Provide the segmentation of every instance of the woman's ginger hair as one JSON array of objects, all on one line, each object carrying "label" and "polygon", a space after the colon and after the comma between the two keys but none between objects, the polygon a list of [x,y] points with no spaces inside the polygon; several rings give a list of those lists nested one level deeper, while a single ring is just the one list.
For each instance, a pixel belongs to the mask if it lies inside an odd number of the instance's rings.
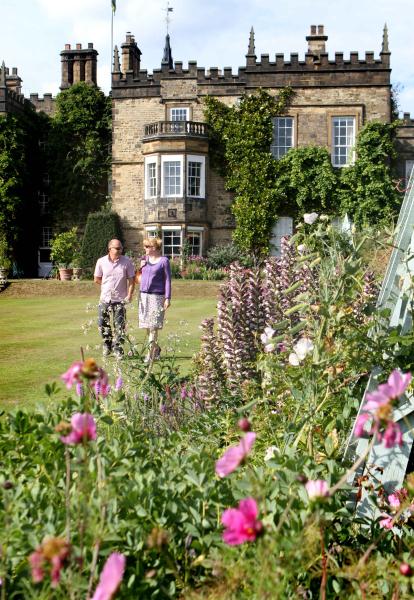
[{"label": "woman's ginger hair", "polygon": [[158,238],[154,237],[148,237],[144,239],[143,243],[144,247],[145,245],[149,245],[155,248],[159,251],[161,250],[162,246],[162,240]]}]

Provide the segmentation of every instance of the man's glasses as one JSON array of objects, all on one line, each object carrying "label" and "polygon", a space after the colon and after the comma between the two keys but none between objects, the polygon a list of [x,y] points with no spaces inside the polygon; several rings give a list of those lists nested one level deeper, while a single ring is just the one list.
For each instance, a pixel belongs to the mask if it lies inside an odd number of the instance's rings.
[{"label": "man's glasses", "polygon": [[122,247],[110,247],[113,249],[121,251],[122,249]]}]

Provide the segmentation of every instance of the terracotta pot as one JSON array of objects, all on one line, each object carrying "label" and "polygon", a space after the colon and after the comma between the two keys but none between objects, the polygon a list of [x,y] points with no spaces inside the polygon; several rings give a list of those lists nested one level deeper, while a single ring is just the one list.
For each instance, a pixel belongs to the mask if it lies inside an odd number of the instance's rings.
[{"label": "terracotta pot", "polygon": [[73,269],[69,268],[59,268],[59,270],[60,280],[65,281],[70,281],[72,278],[73,273]]}]

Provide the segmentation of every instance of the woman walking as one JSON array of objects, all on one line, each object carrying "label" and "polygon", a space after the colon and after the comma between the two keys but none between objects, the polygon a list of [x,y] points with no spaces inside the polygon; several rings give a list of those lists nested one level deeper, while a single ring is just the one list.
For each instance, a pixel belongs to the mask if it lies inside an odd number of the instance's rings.
[{"label": "woman walking", "polygon": [[169,259],[161,255],[162,241],[157,238],[148,238],[144,240],[145,256],[141,258],[140,267],[136,277],[138,283],[140,280],[139,319],[139,328],[147,328],[149,349],[145,361],[149,362],[159,357],[160,352],[160,348],[157,343],[158,333],[163,326],[165,310],[170,306],[171,292],[171,273]]}]

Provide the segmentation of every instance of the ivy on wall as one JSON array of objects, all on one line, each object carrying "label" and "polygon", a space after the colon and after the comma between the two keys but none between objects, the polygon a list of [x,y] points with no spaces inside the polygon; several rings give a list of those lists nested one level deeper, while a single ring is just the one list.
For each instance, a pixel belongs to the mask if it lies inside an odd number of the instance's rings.
[{"label": "ivy on wall", "polygon": [[395,130],[398,125],[398,120],[390,124],[378,122],[370,122],[359,132],[355,150],[357,157],[354,164],[341,170],[338,192],[341,213],[347,212],[356,224],[384,222],[388,222],[396,217],[401,203],[401,196],[398,192],[393,181],[392,164],[396,157],[396,151],[394,146]]},{"label": "ivy on wall", "polygon": [[230,108],[214,98],[207,97],[205,101],[205,116],[211,132],[210,148],[212,159],[212,166],[218,168],[226,180],[226,189],[233,191],[235,195],[232,210],[236,220],[236,229],[234,233],[234,240],[241,248],[257,255],[268,251],[270,233],[280,204],[284,197],[274,184],[276,175],[277,164],[270,152],[273,133],[272,118],[285,112],[293,93],[290,88],[285,88],[275,97],[262,90],[250,95],[243,95],[238,104]]},{"label": "ivy on wall", "polygon": [[99,208],[105,203],[107,194],[107,180],[110,167],[111,125],[111,101],[99,88],[80,82],[61,92],[56,98],[56,113],[52,119],[48,141],[48,159],[51,184],[50,188],[53,211],[56,218],[77,224],[84,222],[88,213]]},{"label": "ivy on wall", "polygon": [[387,124],[371,121],[359,133],[355,150],[356,158],[354,165],[340,169],[332,167],[330,154],[326,148],[311,146],[292,149],[279,160],[275,160],[270,151],[273,135],[272,118],[285,113],[293,95],[292,89],[285,88],[275,97],[262,90],[250,95],[244,95],[236,106],[228,106],[214,98],[207,97],[205,101],[205,115],[210,131],[210,143],[211,165],[225,177],[226,188],[234,193],[234,200],[231,208],[236,220],[235,241],[241,248],[258,255],[268,252],[271,229],[278,217],[284,215],[295,217],[311,211],[324,212],[343,215],[347,212],[356,224],[387,222],[397,215],[401,199],[393,184],[392,163],[396,155],[394,144],[395,129],[399,123]]}]

